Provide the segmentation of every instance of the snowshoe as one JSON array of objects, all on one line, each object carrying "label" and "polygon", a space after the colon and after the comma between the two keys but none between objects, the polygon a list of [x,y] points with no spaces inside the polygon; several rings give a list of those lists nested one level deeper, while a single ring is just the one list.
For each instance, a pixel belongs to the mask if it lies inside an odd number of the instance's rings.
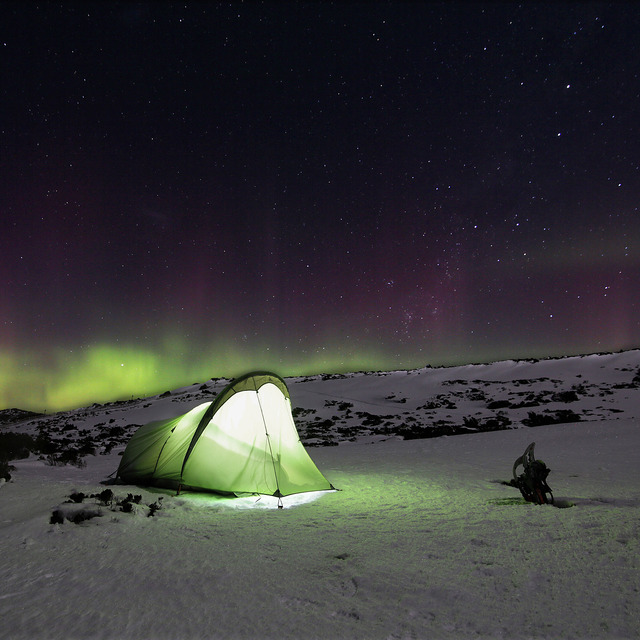
[{"label": "snowshoe", "polygon": [[[526,501],[538,504],[544,504],[553,503],[553,495],[551,490],[546,481],[548,475],[550,471],[544,462],[540,460],[536,460],[534,452],[535,443],[531,443],[526,449],[523,455],[516,459],[513,466],[513,478],[509,484],[519,489],[523,497]],[[523,472],[518,476],[517,469],[521,464],[523,467]]]}]

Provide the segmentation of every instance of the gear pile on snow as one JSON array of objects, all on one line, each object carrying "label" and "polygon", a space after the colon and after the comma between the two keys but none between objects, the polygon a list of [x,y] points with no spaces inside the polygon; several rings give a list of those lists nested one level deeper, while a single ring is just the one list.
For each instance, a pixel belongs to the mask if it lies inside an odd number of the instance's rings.
[{"label": "gear pile on snow", "polygon": [[[530,502],[538,504],[544,504],[553,503],[553,495],[551,490],[546,481],[550,471],[544,462],[540,460],[536,460],[534,452],[535,443],[533,441],[526,449],[523,455],[516,459],[513,466],[513,478],[509,484],[519,489],[524,499]],[[523,467],[523,471],[519,476],[516,470],[521,464]]]}]

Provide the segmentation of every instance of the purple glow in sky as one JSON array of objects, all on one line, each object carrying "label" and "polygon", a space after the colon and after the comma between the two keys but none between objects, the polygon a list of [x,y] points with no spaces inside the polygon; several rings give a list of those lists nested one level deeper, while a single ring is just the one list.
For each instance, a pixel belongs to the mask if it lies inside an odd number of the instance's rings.
[{"label": "purple glow in sky", "polygon": [[164,386],[270,367],[282,375],[363,369],[388,369],[613,350],[638,346],[640,261],[640,133],[636,108],[640,100],[640,13],[632,3],[328,3],[4,2],[0,8],[2,123],[0,130],[0,203],[3,223],[0,238],[0,406],[58,407],[161,390]]}]

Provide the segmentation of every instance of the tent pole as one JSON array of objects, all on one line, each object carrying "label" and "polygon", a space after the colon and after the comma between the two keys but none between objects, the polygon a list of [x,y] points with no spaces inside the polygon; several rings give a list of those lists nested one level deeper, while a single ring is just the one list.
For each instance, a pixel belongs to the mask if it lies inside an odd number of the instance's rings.
[{"label": "tent pole", "polygon": [[276,466],[273,454],[270,437],[267,427],[266,421],[262,407],[257,387],[255,387],[255,381],[254,386],[258,403],[260,410],[262,418],[270,454],[273,468],[276,485],[276,495],[281,496],[279,485],[278,475],[276,470]]}]

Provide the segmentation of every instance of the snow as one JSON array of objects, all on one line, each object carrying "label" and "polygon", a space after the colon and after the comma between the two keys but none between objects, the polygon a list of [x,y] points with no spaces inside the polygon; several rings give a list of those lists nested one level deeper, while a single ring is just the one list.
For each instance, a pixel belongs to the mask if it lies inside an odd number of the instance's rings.
[{"label": "snow", "polygon": [[[288,380],[300,434],[316,464],[339,491],[288,497],[279,510],[275,498],[252,496],[235,499],[116,485],[110,487],[120,499],[130,493],[143,496],[130,514],[88,498],[77,504],[64,504],[72,492],[101,493],[134,425],[182,413],[224,386],[225,380],[193,385],[163,397],[86,408],[53,416],[31,418],[0,429],[34,434],[43,430],[71,438],[86,429],[98,444],[96,455],[85,456],[86,467],[49,465],[35,456],[15,462],[11,480],[0,486],[0,636],[4,638],[394,638],[630,638],[640,636],[640,485],[638,474],[640,435],[640,351],[547,360]],[[526,504],[515,489],[501,483],[511,477],[512,463],[535,440],[537,456],[547,463],[556,506]],[[397,433],[418,423],[423,432],[436,423],[462,428],[464,418],[475,417],[481,424],[500,413],[510,421],[503,430],[404,440]],[[522,426],[530,411],[550,416],[569,408],[581,421],[532,427]],[[50,524],[51,513],[56,509],[102,513],[80,523]],[[120,425],[124,430],[109,454],[105,433]],[[486,405],[495,400],[509,400],[510,406],[491,411]],[[149,518],[149,506],[162,497],[161,508]],[[518,407],[533,394],[538,405]],[[577,400],[555,394],[576,390]]]}]

